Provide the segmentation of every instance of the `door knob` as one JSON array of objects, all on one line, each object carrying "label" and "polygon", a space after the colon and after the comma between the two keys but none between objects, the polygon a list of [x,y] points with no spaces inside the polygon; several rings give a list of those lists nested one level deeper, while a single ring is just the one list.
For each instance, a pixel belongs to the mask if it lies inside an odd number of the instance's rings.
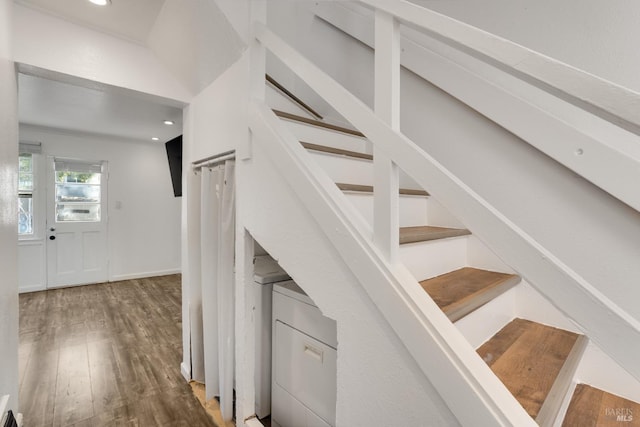
[{"label": "door knob", "polygon": [[50,240],[55,240],[56,238],[56,236],[52,236],[54,235],[50,236],[49,237]]}]

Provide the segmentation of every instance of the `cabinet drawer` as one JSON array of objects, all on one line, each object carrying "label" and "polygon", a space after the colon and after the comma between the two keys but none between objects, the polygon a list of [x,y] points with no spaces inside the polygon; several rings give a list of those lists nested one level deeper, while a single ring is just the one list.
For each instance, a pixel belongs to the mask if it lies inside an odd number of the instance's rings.
[{"label": "cabinet drawer", "polygon": [[336,364],[337,354],[335,349],[277,320],[274,327],[275,333],[273,349],[274,353],[274,387],[279,386],[311,411],[331,425],[335,425],[336,389]]}]

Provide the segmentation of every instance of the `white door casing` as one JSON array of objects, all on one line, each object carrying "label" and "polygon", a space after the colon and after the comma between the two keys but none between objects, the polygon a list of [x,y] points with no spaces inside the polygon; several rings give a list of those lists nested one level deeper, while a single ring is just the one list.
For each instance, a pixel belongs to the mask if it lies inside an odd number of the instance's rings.
[{"label": "white door casing", "polygon": [[[47,223],[46,234],[47,256],[47,288],[63,287],[93,283],[106,282],[108,278],[107,221],[107,163],[102,161],[95,162],[49,157],[47,163]],[[92,183],[56,181],[56,172],[63,171],[74,174],[94,175]],[[99,173],[99,185],[94,181]]]}]

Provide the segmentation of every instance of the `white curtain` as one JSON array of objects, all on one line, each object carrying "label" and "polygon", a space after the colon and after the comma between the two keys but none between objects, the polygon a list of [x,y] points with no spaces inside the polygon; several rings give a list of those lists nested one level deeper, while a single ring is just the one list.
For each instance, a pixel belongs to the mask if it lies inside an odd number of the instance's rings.
[{"label": "white curtain", "polygon": [[205,368],[205,384],[207,400],[215,396],[219,396],[222,416],[227,421],[232,419],[233,410],[234,352],[235,347],[234,336],[234,285],[235,221],[235,186],[234,161],[227,161],[222,165],[211,168],[203,167],[201,177],[201,254],[203,329]]}]

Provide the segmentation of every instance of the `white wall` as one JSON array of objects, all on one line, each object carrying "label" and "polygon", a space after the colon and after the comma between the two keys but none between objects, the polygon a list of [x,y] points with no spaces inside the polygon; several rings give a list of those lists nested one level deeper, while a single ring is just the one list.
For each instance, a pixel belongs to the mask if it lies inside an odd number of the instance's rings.
[{"label": "white wall", "polygon": [[0,0],[0,271],[2,272],[0,280],[0,346],[0,395],[11,394],[9,407],[17,411],[18,407],[18,318],[17,239],[17,160],[18,156],[17,131],[17,79],[12,58],[11,46],[12,10],[13,2],[9,0]]},{"label": "white wall", "polygon": [[[74,133],[25,125],[20,126],[20,139],[42,142],[43,156],[49,155],[92,160],[107,160],[109,170],[107,216],[108,214],[109,280],[113,281],[132,278],[174,273],[180,271],[180,198],[174,198],[164,144],[151,142],[128,140],[96,135]],[[22,256],[27,254],[25,245],[21,250],[21,265],[26,264]],[[35,284],[25,282],[23,286],[30,286],[32,291]],[[43,168],[46,162],[41,161]]]},{"label": "white wall", "polygon": [[160,60],[193,94],[197,94],[205,88],[238,59],[246,46],[242,42],[214,1],[186,0],[166,0],[148,37],[148,44]]},{"label": "white wall", "polygon": [[15,5],[13,17],[14,23],[14,41],[15,61],[25,65],[81,78],[89,81],[128,89],[168,99],[180,101],[184,103],[188,102],[192,95],[188,88],[168,71],[150,49],[39,12],[23,6]]},{"label": "white wall", "polygon": [[561,2],[550,0],[535,1],[519,0],[453,1],[414,0],[411,1],[503,37],[598,76],[640,92],[640,57],[636,43],[640,37],[640,4],[634,0],[614,0],[603,3],[597,0],[565,0]]}]

